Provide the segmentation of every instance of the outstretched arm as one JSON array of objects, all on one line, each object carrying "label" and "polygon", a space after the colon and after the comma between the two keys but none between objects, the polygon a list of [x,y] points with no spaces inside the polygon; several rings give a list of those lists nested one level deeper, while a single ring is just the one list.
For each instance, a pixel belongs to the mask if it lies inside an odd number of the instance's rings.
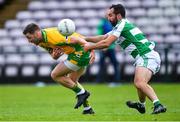
[{"label": "outstretched arm", "polygon": [[111,36],[107,36],[109,37],[96,43],[88,43],[84,45],[84,50],[86,51],[94,49],[99,49],[108,48],[116,39],[117,41],[117,37],[113,35],[109,35]]},{"label": "outstretched arm", "polygon": [[108,34],[106,34],[104,35],[94,36],[90,37],[86,37],[84,38],[87,42],[91,42],[96,43],[107,38],[108,36]]},{"label": "outstretched arm", "polygon": [[[83,46],[87,44],[88,44],[88,42],[82,38],[78,37],[70,37],[70,43],[73,44],[77,44],[77,43]],[[90,64],[92,64],[93,63],[95,59],[95,55],[94,50],[91,50],[90,57]]]},{"label": "outstretched arm", "polygon": [[70,43],[73,44],[77,44],[84,45],[88,43],[87,41],[80,37],[76,37],[72,36],[70,38]]}]

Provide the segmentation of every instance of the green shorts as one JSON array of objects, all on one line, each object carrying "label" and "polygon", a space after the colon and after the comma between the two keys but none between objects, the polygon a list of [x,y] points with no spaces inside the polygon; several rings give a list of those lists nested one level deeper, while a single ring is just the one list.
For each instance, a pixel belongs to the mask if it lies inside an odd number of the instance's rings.
[{"label": "green shorts", "polygon": [[90,52],[76,51],[76,52],[69,54],[67,59],[68,60],[64,61],[64,63],[68,68],[74,70],[72,71],[76,71],[82,67],[85,67],[89,65],[90,57]]}]

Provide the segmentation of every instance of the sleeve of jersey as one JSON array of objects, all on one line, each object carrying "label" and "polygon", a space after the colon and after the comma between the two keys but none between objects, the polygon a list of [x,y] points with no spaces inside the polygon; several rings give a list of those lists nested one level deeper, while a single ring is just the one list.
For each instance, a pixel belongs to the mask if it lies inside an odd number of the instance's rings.
[{"label": "sleeve of jersey", "polygon": [[108,36],[112,34],[114,32],[112,31],[109,32],[105,34],[109,35]]},{"label": "sleeve of jersey", "polygon": [[[71,36],[83,38],[86,37],[78,33],[75,33]],[[69,44],[71,43],[71,41],[69,37],[66,38],[66,43]]]},{"label": "sleeve of jersey", "polygon": [[71,42],[69,37],[66,37],[66,43],[69,44],[71,43],[69,42]]},{"label": "sleeve of jersey", "polygon": [[123,29],[124,29],[125,23],[125,21],[123,21],[115,27],[111,32],[111,34],[119,38]]}]

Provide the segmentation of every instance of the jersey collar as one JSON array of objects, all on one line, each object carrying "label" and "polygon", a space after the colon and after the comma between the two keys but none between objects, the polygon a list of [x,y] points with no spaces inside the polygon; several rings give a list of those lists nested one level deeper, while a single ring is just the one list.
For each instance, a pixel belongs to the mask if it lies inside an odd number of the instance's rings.
[{"label": "jersey collar", "polygon": [[42,29],[41,34],[42,32],[43,42],[47,43],[48,42],[47,37],[47,35],[45,31],[43,30]]}]

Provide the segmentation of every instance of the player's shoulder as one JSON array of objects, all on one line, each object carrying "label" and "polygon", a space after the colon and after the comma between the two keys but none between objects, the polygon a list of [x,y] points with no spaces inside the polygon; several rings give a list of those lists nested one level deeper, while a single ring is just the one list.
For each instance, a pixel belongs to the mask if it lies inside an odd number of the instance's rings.
[{"label": "player's shoulder", "polygon": [[119,21],[118,22],[114,28],[113,29],[113,30],[117,30],[120,29],[126,31],[127,30],[131,30],[129,29],[133,28],[137,26],[128,20],[129,19],[123,18],[125,19],[122,19]]},{"label": "player's shoulder", "polygon": [[55,36],[62,36],[63,38],[63,35],[59,33],[58,28],[56,27],[53,27],[49,28],[43,29],[48,35]]},{"label": "player's shoulder", "polygon": [[49,27],[51,28],[46,28],[42,30],[49,32],[50,31],[58,31],[57,27]]},{"label": "player's shoulder", "polygon": [[85,36],[77,32],[75,32],[71,35],[77,37],[83,37]]},{"label": "player's shoulder", "polygon": [[122,24],[129,23],[131,22],[127,19],[122,19],[118,21],[116,25],[117,26],[122,25],[120,24],[124,23]]}]

